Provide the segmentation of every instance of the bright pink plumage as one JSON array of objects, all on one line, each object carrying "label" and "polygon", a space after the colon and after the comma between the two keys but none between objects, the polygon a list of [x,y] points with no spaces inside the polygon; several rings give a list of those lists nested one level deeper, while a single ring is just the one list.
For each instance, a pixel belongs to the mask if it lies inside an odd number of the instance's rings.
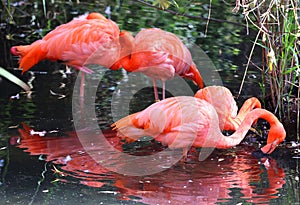
[{"label": "bright pink plumage", "polygon": [[162,30],[157,28],[142,29],[135,37],[134,44],[132,48],[131,55],[123,59],[122,62],[123,67],[128,71],[133,72],[140,72],[152,78],[154,83],[154,89],[156,101],[158,98],[155,81],[160,79],[163,83],[163,100],[164,98],[164,91],[165,81],[173,78],[177,75],[193,80],[200,88],[204,87],[202,78],[193,61],[191,54],[187,48],[176,35]]},{"label": "bright pink plumage", "polygon": [[277,145],[285,139],[286,134],[283,126],[275,116],[266,110],[258,108],[249,112],[234,134],[228,137],[223,135],[219,127],[219,122],[218,115],[214,107],[209,103],[205,101],[194,97],[181,96],[179,97],[172,97],[153,104],[144,110],[140,112],[125,117],[116,122],[112,125],[113,129],[116,129],[121,137],[129,138],[131,140],[136,140],[142,136],[152,136],[154,139],[171,148],[183,148],[184,152],[184,156],[186,156],[188,148],[192,146],[199,147],[204,147],[227,148],[234,146],[240,143],[250,128],[253,122],[260,118],[267,120],[271,125],[266,146],[261,149],[266,153],[270,153],[275,149]]},{"label": "bright pink plumage", "polygon": [[89,15],[85,15],[75,19],[65,24],[60,25],[55,29],[47,34],[44,38],[35,42],[30,45],[22,46],[15,46],[11,48],[12,54],[20,56],[20,67],[23,73],[25,72],[40,61],[45,59],[55,61],[59,60],[63,62],[67,65],[71,66],[89,73],[92,72],[84,64],[99,64],[109,68],[120,58],[120,46],[119,39],[120,31],[116,23],[106,18],[98,13],[90,13]]},{"label": "bright pink plumage", "polygon": [[225,130],[236,130],[249,112],[256,108],[261,108],[261,104],[257,98],[253,97],[246,100],[238,113],[238,108],[236,102],[233,97],[229,89],[225,87],[221,86],[209,86],[197,91],[194,97],[204,100],[213,105],[217,112],[219,119],[219,123],[220,129]]}]

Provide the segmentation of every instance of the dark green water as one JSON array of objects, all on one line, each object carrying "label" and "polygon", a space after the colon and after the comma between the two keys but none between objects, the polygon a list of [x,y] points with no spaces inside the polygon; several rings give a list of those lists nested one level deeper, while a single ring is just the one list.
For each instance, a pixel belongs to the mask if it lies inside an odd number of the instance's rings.
[{"label": "dark green water", "polygon": [[[249,40],[242,35],[245,31],[244,27],[229,23],[210,22],[206,38],[204,38],[206,19],[188,19],[184,17],[177,17],[169,13],[155,10],[134,1],[125,1],[119,9],[120,2],[108,1],[94,1],[75,3],[57,1],[53,4],[47,1],[45,18],[42,2],[38,1],[36,8],[32,7],[33,2],[21,1],[10,6],[15,24],[7,24],[9,18],[5,9],[5,2],[1,6],[1,54],[0,65],[25,81],[32,79],[33,91],[31,98],[21,93],[18,100],[9,98],[20,92],[19,88],[3,78],[0,79],[0,177],[0,204],[206,204],[299,204],[299,158],[294,154],[297,150],[287,148],[292,142],[294,130],[287,128],[287,142],[280,146],[269,157],[257,158],[252,154],[257,148],[259,143],[264,143],[266,139],[251,134],[237,147],[227,150],[216,150],[203,162],[197,161],[197,152],[192,152],[187,163],[179,162],[164,171],[153,175],[136,177],[119,174],[106,169],[95,161],[87,152],[90,147],[83,147],[74,130],[72,110],[72,94],[77,74],[73,73],[65,76],[60,71],[64,71],[65,67],[57,63],[43,62],[31,70],[35,72],[22,75],[12,67],[17,67],[17,59],[9,55],[9,48],[14,45],[32,42],[51,29],[87,11],[97,11],[103,13],[107,5],[111,5],[113,19],[119,24],[120,28],[135,32],[148,27],[159,27],[181,36],[185,43],[199,46],[209,57],[215,66],[218,75],[208,78],[207,84],[219,83],[219,78],[236,96],[243,73],[243,65],[246,61],[245,55],[249,52]],[[118,90],[118,83],[123,82],[124,74],[120,71],[112,71],[100,70],[94,78],[102,77],[99,83],[94,105],[97,116],[97,121],[101,129],[106,130],[105,135],[110,143],[117,143],[118,139],[109,127],[113,122],[112,104],[121,109],[123,105],[112,98]],[[136,112],[150,105],[153,101],[152,88],[148,87],[141,90],[137,89],[133,96],[127,89],[119,91],[119,96],[130,99],[129,112]],[[259,83],[261,78],[255,68],[250,68],[245,85],[238,100],[239,105],[250,96],[260,97]],[[160,151],[162,147],[158,144],[152,143],[132,144],[124,147],[127,152],[133,154],[149,154]],[[215,4],[211,17],[242,23],[238,16],[231,16],[229,5]],[[183,13],[207,17],[207,2],[194,7],[187,5]],[[47,131],[47,137],[31,136],[25,133],[21,122],[24,122],[37,131]],[[265,131],[267,126],[261,122],[259,128]],[[111,158],[111,153],[104,153],[102,158]],[[119,167],[126,166],[125,162],[118,164]],[[193,92],[198,89],[191,84]],[[200,56],[192,56],[196,59]]]}]

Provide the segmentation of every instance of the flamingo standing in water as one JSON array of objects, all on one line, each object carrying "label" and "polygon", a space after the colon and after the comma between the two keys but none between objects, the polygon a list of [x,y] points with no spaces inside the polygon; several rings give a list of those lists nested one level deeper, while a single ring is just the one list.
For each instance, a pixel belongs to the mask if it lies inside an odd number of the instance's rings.
[{"label": "flamingo standing in water", "polygon": [[187,48],[176,35],[157,28],[142,29],[135,37],[133,46],[132,47],[131,55],[129,55],[120,60],[120,62],[125,70],[132,72],[140,72],[152,78],[153,82],[155,99],[157,102],[159,99],[156,84],[156,80],[161,80],[163,88],[162,95],[162,99],[165,99],[165,81],[174,78],[175,74],[190,79],[201,88],[204,87],[202,78],[196,66],[188,49]]},{"label": "flamingo standing in water", "polygon": [[250,111],[256,108],[261,108],[261,104],[257,98],[253,97],[246,100],[242,106],[239,112],[237,112],[238,110],[237,104],[228,88],[221,86],[209,86],[197,91],[194,97],[204,100],[211,104],[215,108],[218,115],[219,121],[219,125],[221,130],[237,130],[243,120]]},{"label": "flamingo standing in water", "polygon": [[119,136],[136,140],[142,136],[152,136],[154,139],[171,148],[183,148],[183,155],[186,159],[188,150],[191,146],[200,147],[229,148],[239,144],[243,139],[253,123],[259,118],[261,118],[269,122],[270,128],[267,141],[267,145],[261,148],[262,152],[268,154],[274,151],[277,145],[285,139],[286,133],[284,127],[272,113],[266,110],[258,108],[253,110],[248,113],[235,132],[230,136],[224,136],[219,127],[219,122],[218,115],[213,105],[203,100],[194,97],[182,96],[170,98],[157,102],[140,112],[132,114],[119,120],[112,125],[113,129],[118,131]]},{"label": "flamingo standing in water", "polygon": [[127,48],[130,52],[132,43],[133,37],[127,32],[120,32],[119,28],[115,22],[106,18],[102,15],[98,13],[90,13],[76,18],[69,22],[61,25],[47,34],[43,39],[35,41],[31,45],[15,46],[11,47],[11,53],[21,57],[19,63],[23,73],[42,60],[60,61],[67,65],[82,71],[82,78],[80,91],[80,95],[83,96],[84,73],[93,73],[90,69],[84,66],[90,64],[98,64],[113,69],[119,69],[117,62],[121,56],[125,56]]}]

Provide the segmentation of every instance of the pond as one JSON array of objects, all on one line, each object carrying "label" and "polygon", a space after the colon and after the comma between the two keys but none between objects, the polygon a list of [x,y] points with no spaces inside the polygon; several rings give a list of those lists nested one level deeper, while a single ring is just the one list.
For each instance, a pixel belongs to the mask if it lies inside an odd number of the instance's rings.
[{"label": "pond", "polygon": [[[1,38],[4,42],[1,51],[0,65],[33,87],[31,96],[23,93],[21,89],[4,78],[0,77],[0,101],[1,105],[0,114],[0,204],[7,204],[237,204],[299,204],[299,151],[297,154],[296,131],[292,126],[287,128],[287,139],[270,156],[260,156],[257,151],[261,145],[265,144],[268,126],[264,121],[259,121],[257,127],[262,137],[250,131],[241,144],[229,149],[216,149],[203,161],[198,161],[198,153],[206,150],[192,149],[186,162],[180,161],[170,164],[170,158],[164,155],[165,148],[158,142],[147,139],[125,145],[110,127],[113,122],[122,117],[141,110],[153,103],[153,94],[152,81],[143,75],[128,73],[121,70],[113,71],[97,66],[90,66],[95,72],[87,77],[84,103],[82,105],[78,95],[78,81],[80,74],[74,70],[67,74],[65,66],[57,62],[43,61],[22,76],[18,69],[17,59],[9,54],[9,48],[14,45],[31,43],[58,25],[66,22],[79,15],[89,11],[95,11],[105,14],[109,5],[112,13],[106,12],[121,28],[135,33],[143,28],[158,27],[177,34],[190,49],[207,85],[225,85],[237,96],[243,75],[243,67],[251,46],[251,36],[244,35],[246,31],[240,16],[231,14],[231,7],[223,2],[213,4],[212,19],[226,19],[226,22],[211,21],[206,29],[209,1],[186,6],[181,12],[202,18],[188,18],[152,8],[138,1],[98,1],[78,2],[50,1],[46,3],[42,1],[28,1],[10,2],[10,7],[2,1],[1,13]],[[249,68],[244,86],[237,102],[240,107],[244,100],[253,96],[260,98],[260,73],[254,66]],[[190,82],[176,78],[167,82],[167,96],[192,95],[198,88]],[[149,160],[130,161],[118,152],[113,152],[105,147],[102,140],[131,156],[146,156],[159,159],[159,163]],[[8,23],[9,15],[5,15],[4,8],[9,8],[15,23]],[[90,123],[94,123],[102,132],[97,134]],[[140,170],[139,174],[129,175],[128,170]],[[257,56],[254,60],[259,61],[259,50]],[[173,89],[177,87],[185,89]]]}]

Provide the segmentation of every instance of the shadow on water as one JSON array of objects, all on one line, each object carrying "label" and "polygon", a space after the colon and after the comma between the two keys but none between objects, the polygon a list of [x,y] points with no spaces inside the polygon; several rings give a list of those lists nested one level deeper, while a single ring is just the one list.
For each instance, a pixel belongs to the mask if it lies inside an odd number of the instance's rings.
[{"label": "shadow on water", "polygon": [[[197,151],[192,152],[187,163],[178,163],[162,172],[147,176],[135,177],[114,173],[95,162],[87,152],[90,147],[83,147],[74,131],[72,112],[72,94],[77,73],[66,74],[64,66],[58,63],[42,62],[24,75],[11,67],[17,67],[17,59],[11,57],[8,50],[12,45],[29,43],[39,38],[54,27],[70,20],[74,17],[87,11],[104,11],[107,5],[112,5],[112,19],[118,21],[120,28],[135,32],[146,27],[160,27],[181,36],[185,43],[199,45],[213,61],[224,85],[237,95],[243,72],[243,64],[249,51],[249,40],[241,41],[244,28],[215,22],[210,22],[206,39],[204,35],[206,21],[197,19],[186,19],[161,11],[153,10],[131,1],[124,1],[121,10],[117,11],[118,3],[114,1],[97,4],[93,3],[83,3],[78,4],[70,2],[49,3],[46,18],[42,11],[41,1],[36,2],[36,8],[29,1],[22,1],[11,7],[15,23],[0,22],[1,38],[4,43],[0,53],[0,65],[25,81],[31,82],[33,86],[32,98],[27,98],[25,94],[16,95],[21,90],[4,79],[0,77],[0,102],[1,106],[0,113],[0,203],[9,204],[140,204],[299,204],[299,153],[291,154],[290,150],[279,146],[271,156],[256,159],[252,154],[258,143],[265,143],[266,138],[257,139],[250,134],[240,146],[227,150],[215,150],[209,158],[202,162],[197,162]],[[112,106],[118,111],[127,110],[128,106],[111,100],[113,97],[124,96],[129,103],[129,113],[137,112],[153,103],[152,87],[125,89],[118,90],[121,81],[126,75],[120,71],[101,70],[92,77],[102,76],[94,103],[97,121],[107,140],[119,150],[123,150],[129,154],[146,155],[165,149],[160,144],[153,142],[124,145],[109,128],[115,119],[123,116],[127,113],[116,112],[114,117]],[[260,89],[258,84],[260,76],[255,68],[251,68],[238,101],[239,106],[249,96],[260,97]],[[208,3],[195,8],[187,8],[186,12],[194,14],[207,14]],[[224,5],[216,5],[214,15],[226,19],[229,14],[224,12]],[[27,134],[31,127],[47,133],[45,137]],[[102,153],[104,158],[110,158],[110,153]],[[261,124],[262,130],[268,130],[267,125]],[[151,85],[151,81],[145,77],[146,84]],[[20,125],[25,121],[30,127]],[[173,83],[167,81],[167,86]],[[292,141],[289,146],[294,147]],[[195,87],[190,84],[195,92]],[[287,131],[293,133],[293,129]],[[123,164],[117,164],[122,168]]]}]

